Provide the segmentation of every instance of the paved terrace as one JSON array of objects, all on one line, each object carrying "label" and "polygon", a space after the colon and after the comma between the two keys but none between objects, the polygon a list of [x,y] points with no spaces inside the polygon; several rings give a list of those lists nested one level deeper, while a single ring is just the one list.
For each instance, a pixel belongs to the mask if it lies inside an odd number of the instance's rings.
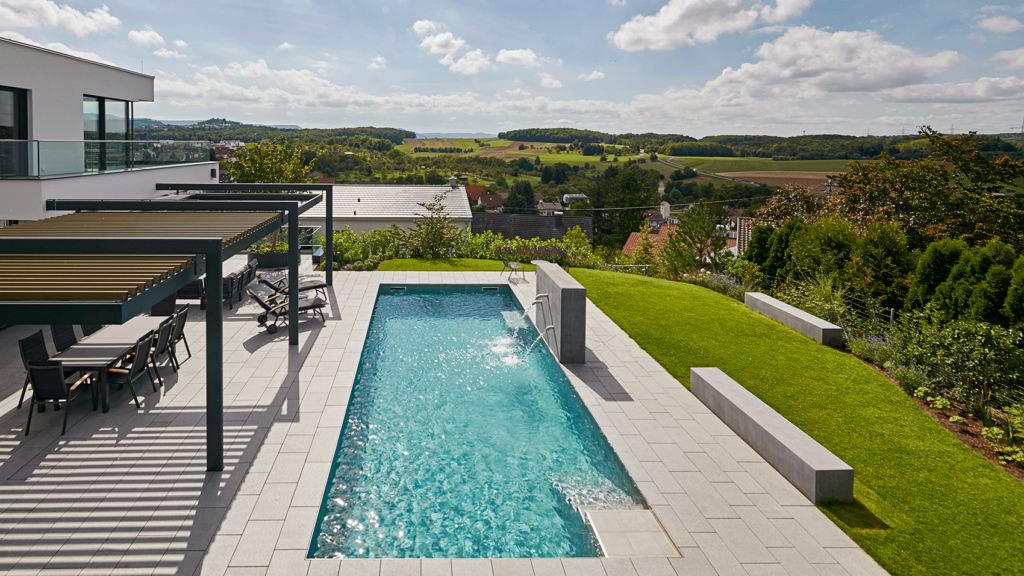
[{"label": "paved terrace", "polygon": [[[14,327],[0,333],[0,574],[321,575],[610,575],[885,575],[878,565],[593,305],[588,305],[588,364],[568,368],[567,373],[680,553],[678,557],[645,557],[640,543],[631,557],[593,559],[305,560],[379,283],[508,283],[496,273],[338,272],[326,325],[315,319],[302,322],[299,347],[288,347],[286,330],[270,337],[255,324],[256,307],[247,303],[225,313],[225,471],[205,473],[204,325],[197,304],[192,304],[187,332],[193,355],[177,374],[162,368],[166,387],[154,393],[144,377],[138,382],[144,408],[137,412],[127,390],[112,393],[111,413],[92,412],[87,394],[73,404],[67,436],[59,436],[61,411],[35,415],[31,436],[23,436],[27,408],[15,409],[23,377],[16,341],[38,328]],[[532,301],[535,280],[530,273],[514,287],[521,301]]]}]

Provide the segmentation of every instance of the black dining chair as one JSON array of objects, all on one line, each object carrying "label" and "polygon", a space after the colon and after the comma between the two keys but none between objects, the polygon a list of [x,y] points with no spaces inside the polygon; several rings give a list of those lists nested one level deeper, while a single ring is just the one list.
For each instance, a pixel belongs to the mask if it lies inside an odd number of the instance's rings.
[{"label": "black dining chair", "polygon": [[176,346],[178,342],[182,342],[185,346],[189,358],[192,356],[185,336],[184,329],[187,322],[188,310],[188,304],[178,309],[174,316],[175,320],[169,344],[169,352],[173,362],[177,368],[180,368],[180,362],[177,357]]},{"label": "black dining chair", "polygon": [[77,390],[84,385],[92,391],[93,410],[97,407],[96,387],[90,385],[94,372],[89,372],[83,375],[69,387],[64,376],[65,371],[60,360],[47,360],[40,362],[30,362],[28,368],[32,382],[33,396],[25,432],[28,436],[34,409],[37,404],[53,403],[55,410],[63,403],[65,411],[61,436],[66,433],[68,417],[70,410],[70,403],[85,389]]},{"label": "black dining chair", "polygon": [[170,316],[160,324],[157,330],[153,345],[150,354],[150,361],[162,388],[163,384],[162,379],[160,375],[157,364],[157,358],[166,354],[172,367],[176,372],[169,350],[169,346],[175,319],[175,316]]},{"label": "black dining chair", "polygon": [[150,351],[153,343],[153,331],[151,331],[138,340],[132,351],[132,358],[128,368],[108,368],[108,383],[118,384],[119,389],[127,384],[134,398],[137,408],[141,409],[137,394],[133,384],[134,380],[144,372],[151,381],[154,391],[157,390],[156,383],[148,369]]},{"label": "black dining chair", "polygon": [[58,354],[66,350],[78,342],[78,339],[74,332],[73,325],[50,325],[51,334]]},{"label": "black dining chair", "polygon": [[87,337],[97,332],[104,327],[101,323],[100,325],[82,325],[81,328],[83,333],[83,337]]},{"label": "black dining chair", "polygon": [[31,380],[31,374],[29,370],[29,363],[38,363],[47,361],[50,357],[46,347],[45,341],[42,330],[38,331],[23,339],[19,340],[19,348],[25,371],[25,379],[20,399],[18,405],[19,410],[22,405]]}]

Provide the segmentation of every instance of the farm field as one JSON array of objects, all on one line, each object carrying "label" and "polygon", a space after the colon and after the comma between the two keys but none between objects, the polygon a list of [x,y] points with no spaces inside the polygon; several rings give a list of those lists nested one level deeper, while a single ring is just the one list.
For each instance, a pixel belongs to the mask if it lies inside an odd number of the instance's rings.
[{"label": "farm field", "polygon": [[830,173],[845,172],[850,160],[808,160],[776,161],[765,158],[732,158],[712,157],[708,158],[688,157],[661,157],[666,161],[687,166],[699,170],[713,173],[742,172],[826,172]]},{"label": "farm field", "polygon": [[836,173],[834,172],[788,171],[753,171],[751,172],[726,172],[720,173],[721,176],[766,184],[770,186],[782,187],[793,184],[805,187],[812,191],[823,191],[827,183],[828,176]]}]

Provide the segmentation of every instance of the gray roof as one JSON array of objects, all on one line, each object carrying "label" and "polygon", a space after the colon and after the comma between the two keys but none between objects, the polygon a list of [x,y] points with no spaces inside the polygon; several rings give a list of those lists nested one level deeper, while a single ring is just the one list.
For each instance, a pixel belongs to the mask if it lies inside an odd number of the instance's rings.
[{"label": "gray roof", "polygon": [[[352,218],[360,219],[401,220],[415,219],[427,213],[426,209],[419,205],[433,202],[435,195],[447,193],[444,204],[450,217],[458,219],[472,220],[472,213],[464,187],[460,186],[453,188],[449,185],[358,185],[334,185],[333,190],[333,212],[336,219]],[[326,202],[321,202],[300,216],[304,219],[324,219],[326,212]]]}]

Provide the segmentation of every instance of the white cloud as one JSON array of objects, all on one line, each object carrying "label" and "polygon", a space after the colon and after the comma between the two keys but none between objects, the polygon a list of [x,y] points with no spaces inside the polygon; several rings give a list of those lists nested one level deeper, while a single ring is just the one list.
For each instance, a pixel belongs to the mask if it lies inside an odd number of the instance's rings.
[{"label": "white cloud", "polygon": [[419,36],[424,36],[443,28],[443,24],[429,20],[419,20],[413,24],[413,31]]},{"label": "white cloud", "polygon": [[516,49],[512,50],[506,49],[501,49],[496,57],[496,61],[526,68],[539,67],[538,56],[532,49]]},{"label": "white cloud", "polygon": [[968,39],[972,40],[976,42],[983,43],[986,41],[986,37],[984,35],[977,33],[972,33],[968,35]]},{"label": "white cloud", "polygon": [[383,69],[387,67],[387,61],[385,57],[381,56],[378,56],[373,58],[371,62],[367,67],[367,69],[374,70],[379,69]]},{"label": "white cloud", "polygon": [[[432,54],[443,54],[447,56],[451,56],[465,46],[466,42],[460,38],[456,38],[451,32],[444,32],[439,34],[428,36],[424,38],[420,45],[421,48],[426,48]],[[442,61],[442,63],[451,64],[451,61],[447,62]]]},{"label": "white cloud", "polygon": [[993,55],[992,60],[1004,60],[1006,63],[1006,68],[1013,69],[1024,69],[1024,48],[1019,48],[1019,49],[1003,51],[997,53]]},{"label": "white cloud", "polygon": [[752,28],[759,20],[768,23],[777,23],[798,15],[811,4],[814,0],[776,0],[774,6],[748,0],[670,0],[653,16],[637,15],[620,27],[618,31],[609,33],[607,38],[618,48],[628,51],[651,50],[669,50],[683,46],[712,42],[720,35],[738,32]]},{"label": "white cloud", "polygon": [[185,58],[186,56],[176,51],[169,50],[165,48],[161,48],[152,53],[154,55],[163,58]]},{"label": "white cloud", "polygon": [[540,74],[541,79],[540,83],[542,87],[547,88],[553,89],[560,88],[563,86],[561,82],[555,79],[549,74],[545,73]]},{"label": "white cloud", "polygon": [[1020,99],[1024,98],[1024,80],[1016,77],[994,78],[984,77],[972,82],[935,84],[922,84],[900,87],[880,92],[876,95],[880,100],[897,103],[977,103]]},{"label": "white cloud", "polygon": [[128,38],[137,44],[144,45],[158,45],[164,43],[163,37],[150,27],[143,30],[133,30],[128,33]]},{"label": "white cloud", "polygon": [[97,53],[75,50],[61,43],[51,43],[43,44],[32,40],[17,32],[11,31],[0,32],[0,37],[4,37],[12,40],[62,53],[92,61],[113,65],[113,63],[101,57]]},{"label": "white cloud", "polygon": [[187,47],[187,43],[185,41],[178,39],[180,40],[176,40],[172,43],[177,47],[179,47],[183,48]]},{"label": "white cloud", "polygon": [[763,44],[754,52],[760,62],[743,64],[739,69],[726,68],[719,77],[709,82],[704,90],[712,90],[720,101],[736,104],[771,95],[793,98],[808,98],[830,93],[869,92],[920,83],[960,62],[962,57],[955,51],[944,51],[932,56],[921,55],[901,46],[887,42],[873,31],[857,32],[844,31],[831,33],[808,26],[789,28],[784,35],[772,42]]},{"label": "white cloud", "polygon": [[581,74],[577,79],[589,82],[590,81],[599,80],[605,78],[605,73],[596,70],[589,74]]},{"label": "white cloud", "polygon": [[977,24],[978,27],[992,32],[1001,33],[1009,33],[1017,31],[1023,28],[1024,26],[1019,20],[1001,15],[980,20]]},{"label": "white cloud", "polygon": [[513,90],[507,90],[506,93],[511,95],[520,96],[529,96],[531,93],[521,88],[517,88]]},{"label": "white cloud", "polygon": [[785,21],[794,16],[798,16],[808,7],[812,4],[814,0],[777,0],[774,7],[769,5],[761,8],[760,15],[763,20],[770,23],[776,23]]},{"label": "white cloud", "polygon": [[295,46],[286,41],[276,47],[280,50],[286,50],[293,49]]},{"label": "white cloud", "polygon": [[85,13],[66,5],[58,6],[53,0],[0,0],[0,23],[13,28],[29,28],[52,27],[66,29],[81,38],[90,34],[108,32],[118,27],[122,23],[119,19],[109,14],[109,9],[106,5]]},{"label": "white cloud", "polygon": [[474,75],[486,69],[490,66],[490,61],[488,56],[484,55],[483,50],[477,49],[467,53],[450,65],[449,70],[453,72],[465,75]]},{"label": "white cloud", "polygon": [[608,0],[608,3],[614,6],[625,6],[626,4],[626,0]]}]

